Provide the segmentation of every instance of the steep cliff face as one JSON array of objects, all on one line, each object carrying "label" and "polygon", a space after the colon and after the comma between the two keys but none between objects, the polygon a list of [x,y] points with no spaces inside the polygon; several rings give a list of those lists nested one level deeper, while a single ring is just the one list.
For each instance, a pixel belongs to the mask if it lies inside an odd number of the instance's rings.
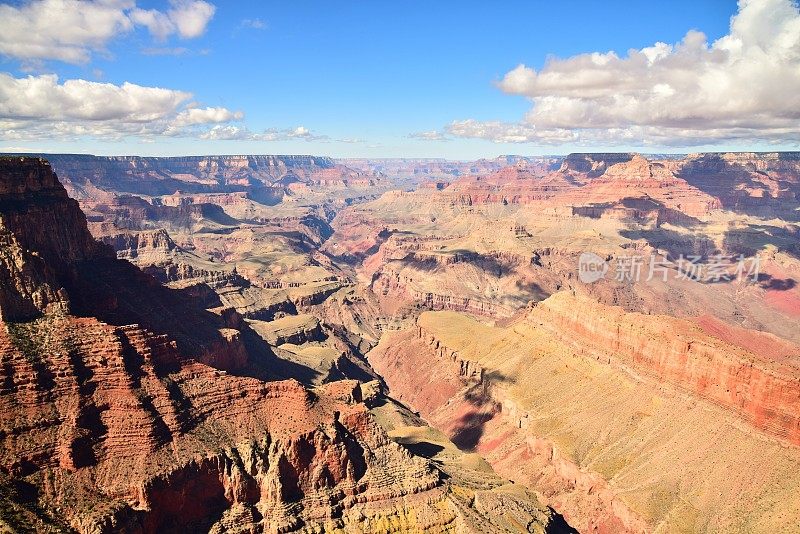
[{"label": "steep cliff face", "polygon": [[559,170],[563,172],[574,172],[588,175],[594,177],[601,175],[610,166],[620,163],[624,163],[629,161],[633,158],[634,154],[626,153],[573,153],[566,156]]},{"label": "steep cliff face", "polygon": [[28,319],[51,309],[69,310],[69,299],[63,287],[72,264],[96,258],[107,258],[113,255],[109,249],[95,242],[86,228],[86,220],[76,201],[70,199],[48,165],[44,161],[25,158],[0,158],[0,267],[0,318],[9,321]]},{"label": "steep cliff face", "polygon": [[800,153],[794,152],[784,153],[747,153],[695,154],[689,156],[676,167],[678,175],[694,186],[718,198],[722,206],[726,209],[768,217],[779,217],[789,220],[796,220],[796,216],[792,213],[792,205],[800,195]]},{"label": "steep cliff face", "polygon": [[[499,471],[545,496],[548,502],[581,532],[646,532],[650,530],[646,523],[621,500],[603,478],[582,468],[576,460],[559,451],[554,442],[545,435],[532,434],[527,427],[529,417],[535,417],[535,408],[528,415],[502,394],[498,386],[524,379],[499,373],[494,366],[486,368],[449,344],[436,328],[429,328],[426,314],[417,325],[409,330],[391,334],[369,354],[369,361],[385,379],[393,395],[421,413],[425,418],[442,431],[461,449],[481,454]],[[461,330],[467,339],[487,334]],[[440,312],[433,320],[441,324],[444,315],[450,312]],[[498,339],[489,333],[486,340],[489,345]],[[534,387],[530,381],[525,387]],[[417,372],[424,367],[425,373]]]},{"label": "steep cliff face", "polygon": [[798,197],[798,157],[796,153],[759,154],[755,153],[701,154],[680,158],[665,159],[657,156],[644,157],[638,154],[601,154],[571,154],[564,159],[558,170],[519,162],[491,172],[453,177],[450,182],[433,188],[439,197],[451,203],[471,206],[489,203],[516,204],[534,204],[548,202],[555,205],[574,206],[618,202],[626,198],[653,199],[667,207],[693,217],[703,216],[721,208],[746,211],[763,215],[789,213],[785,204]]},{"label": "steep cliff face", "polygon": [[[389,440],[361,403],[358,383],[338,384],[312,392],[293,380],[266,383],[253,378],[229,375],[209,366],[183,361],[170,340],[136,326],[114,327],[91,318],[43,318],[33,323],[8,325],[0,340],[3,364],[1,468],[12,477],[40,488],[36,504],[46,515],[56,509],[68,510],[64,520],[77,531],[175,531],[189,528],[220,529],[250,527],[276,532],[296,530],[305,526],[326,523],[338,529],[362,514],[373,519],[411,512],[417,507],[396,500],[424,493],[424,500],[447,502],[447,491],[436,471]],[[430,509],[433,523],[455,519],[438,516]]]},{"label": "steep cliff face", "polygon": [[669,167],[671,162],[659,162],[651,161],[639,155],[633,155],[629,161],[618,163],[608,166],[603,174],[593,179],[583,188],[566,193],[559,201],[574,205],[599,204],[606,202],[618,202],[624,199],[644,199],[657,202],[668,209],[690,217],[707,216],[711,211],[722,207],[720,200],[712,195],[690,184],[685,180],[675,175]]},{"label": "steep cliff face", "polygon": [[757,332],[743,333],[741,338],[753,340],[750,350],[726,342],[710,335],[689,321],[663,316],[651,316],[625,312],[621,308],[604,306],[588,298],[576,298],[561,292],[542,302],[532,314],[530,320],[552,331],[554,335],[580,353],[606,360],[674,384],[734,411],[758,428],[800,446],[800,361],[800,347],[782,343],[785,353],[765,354],[753,346],[769,342],[780,343],[777,338]]},{"label": "steep cliff face", "polygon": [[424,312],[413,328],[387,335],[367,357],[376,371],[384,377],[393,395],[414,407],[462,448],[480,453],[501,473],[542,493],[550,503],[581,531],[619,532],[674,531],[770,531],[794,528],[800,511],[782,506],[800,487],[797,418],[800,390],[799,347],[769,334],[729,326],[704,316],[693,320],[631,313],[562,291],[532,307],[526,315],[493,327],[453,312]]},{"label": "steep cliff face", "polygon": [[[68,198],[46,161],[15,158],[0,160],[0,227],[2,231],[0,290],[0,500],[0,528],[90,532],[291,532],[397,531],[474,532],[484,523],[499,532],[503,525],[525,525],[534,532],[547,532],[553,514],[527,493],[506,494],[502,478],[483,486],[467,482],[455,484],[432,462],[391,439],[366,406],[363,387],[355,380],[333,382],[310,389],[296,380],[266,381],[278,371],[278,361],[271,349],[234,310],[217,306],[212,312],[201,307],[207,299],[216,307],[211,289],[194,286],[185,290],[169,290],[92,239],[76,202]],[[283,363],[280,373],[302,375],[302,367]],[[386,404],[378,392],[369,389],[369,402]],[[302,335],[320,336],[318,322]],[[498,514],[491,504],[514,512]]]},{"label": "steep cliff face", "polygon": [[498,171],[507,165],[523,164],[529,168],[541,171],[551,170],[558,167],[563,158],[556,156],[528,157],[510,155],[491,159],[482,159],[475,161],[455,161],[435,158],[427,159],[408,158],[398,159],[346,159],[338,161],[349,167],[363,171],[372,171],[388,177],[401,183],[410,185],[422,182],[435,181],[448,182],[460,176],[471,175],[483,175]]},{"label": "steep cliff face", "polygon": [[451,201],[471,206],[488,203],[517,204],[541,204],[546,202],[552,205],[577,207],[619,202],[628,199],[656,201],[670,209],[677,210],[688,216],[702,216],[722,206],[720,200],[674,174],[675,165],[672,161],[651,161],[639,154],[574,154],[567,157],[558,172],[536,172],[528,167],[510,166],[489,175],[464,177],[443,188],[441,196],[450,197]]},{"label": "steep cliff face", "polygon": [[[193,224],[204,220],[221,224],[230,224],[236,221],[226,214],[222,206],[218,204],[205,202],[193,202],[191,197],[181,197],[182,201],[172,205],[168,204],[159,199],[154,205],[138,196],[122,195],[109,202],[99,202],[92,205],[93,212],[101,214],[123,228],[136,229],[160,223],[169,227],[191,228]],[[164,197],[168,202],[172,197]]]},{"label": "steep cliff face", "polygon": [[329,158],[309,156],[221,156],[151,157],[128,156],[108,157],[84,155],[44,155],[59,173],[62,179],[74,183],[77,188],[91,183],[93,186],[116,191],[145,194],[172,194],[177,190],[202,193],[223,189],[240,190],[245,187],[270,185],[287,176],[306,177],[316,172],[333,168],[337,165]]}]

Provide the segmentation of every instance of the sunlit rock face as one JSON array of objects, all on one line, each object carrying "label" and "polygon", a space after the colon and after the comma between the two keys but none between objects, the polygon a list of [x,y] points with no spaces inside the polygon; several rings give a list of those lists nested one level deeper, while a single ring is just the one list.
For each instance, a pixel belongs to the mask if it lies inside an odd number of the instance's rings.
[{"label": "sunlit rock face", "polygon": [[[10,159],[2,218],[4,240],[0,312],[8,325],[1,371],[9,432],[2,434],[8,455],[2,485],[19,517],[59,522],[59,516],[36,514],[94,497],[105,504],[66,519],[77,530],[188,528],[179,516],[203,529],[326,530],[470,531],[566,528],[563,520],[581,531],[790,531],[800,516],[790,505],[798,491],[798,358],[800,354],[800,256],[797,153],[669,156],[605,153],[533,158],[509,156],[474,162],[435,160],[333,160],[300,157],[116,158],[57,156],[53,164],[86,218],[41,161]],[[715,261],[733,273],[739,259],[756,271],[713,279]],[[587,254],[604,269],[587,281],[579,267]],[[25,499],[19,479],[39,489],[35,502]]]},{"label": "sunlit rock face", "polygon": [[[387,335],[369,355],[370,364],[383,376],[394,395],[419,411],[461,447],[481,454],[501,473],[537,488],[579,531],[647,532],[660,527],[678,531],[737,530],[744,524],[753,531],[789,530],[797,519],[782,506],[800,486],[797,414],[800,346],[760,332],[725,327],[704,317],[701,321],[632,313],[562,290],[503,326],[488,326],[459,313],[426,311],[412,328]],[[658,491],[668,491],[673,498],[654,499]]]},{"label": "sunlit rock face", "polygon": [[[633,531],[767,531],[789,529],[798,517],[784,506],[800,483],[793,471],[798,463],[798,335],[800,263],[797,216],[798,154],[702,154],[669,158],[631,154],[571,154],[556,168],[533,170],[517,164],[497,172],[460,177],[415,191],[387,193],[376,201],[348,208],[333,221],[334,232],[325,249],[357,260],[358,271],[387,311],[406,318],[402,329],[386,333],[367,358],[395,396],[416,409],[460,446],[484,455],[498,471],[538,489],[578,530]],[[756,258],[761,269],[752,279],[688,279],[677,268],[681,258],[735,258],[739,255]],[[579,258],[585,251],[597,254],[610,270],[592,284],[579,280]],[[613,269],[632,257],[643,260],[639,275]],[[666,259],[667,270],[660,276],[647,274],[651,258]]]},{"label": "sunlit rock face", "polygon": [[[393,440],[365,403],[364,387],[356,380],[329,380],[317,386],[294,379],[274,380],[293,363],[282,360],[233,308],[205,307],[201,288],[168,289],[93,239],[76,201],[70,199],[47,163],[39,159],[4,158],[0,160],[0,229],[3,235],[0,280],[0,480],[3,528],[85,532],[244,531],[444,531],[473,532],[485,523],[497,531],[520,523],[539,533],[549,530],[554,514],[525,489],[499,490],[510,485],[486,467],[484,485],[466,479],[456,484],[435,463]],[[273,332],[296,344],[324,336],[317,322],[310,326],[284,327]],[[386,403],[375,382],[365,397],[373,404]],[[399,410],[382,414],[382,418],[406,417]],[[458,462],[458,451],[447,462]]]}]

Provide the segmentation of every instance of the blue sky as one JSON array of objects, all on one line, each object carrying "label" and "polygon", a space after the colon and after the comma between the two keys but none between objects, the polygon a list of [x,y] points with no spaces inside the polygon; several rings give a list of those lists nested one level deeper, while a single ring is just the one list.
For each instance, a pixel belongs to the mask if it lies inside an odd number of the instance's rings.
[{"label": "blue sky", "polygon": [[[704,32],[708,45],[730,32],[730,18],[737,14],[737,3],[729,0],[690,1],[676,0],[659,2],[310,2],[219,2],[200,35],[188,37],[174,32],[162,40],[141,24],[87,46],[89,61],[64,61],[47,57],[31,58],[14,51],[4,53],[0,69],[15,79],[57,73],[59,83],[76,79],[120,85],[126,83],[192,93],[183,105],[220,108],[245,115],[224,123],[240,129],[236,139],[205,139],[200,135],[117,135],[69,133],[53,137],[43,133],[42,122],[61,120],[61,116],[37,116],[36,128],[21,123],[15,131],[32,132],[0,140],[0,147],[107,154],[280,153],[310,153],[346,157],[441,157],[471,159],[509,153],[538,154],[590,149],[665,151],[691,151],[700,148],[793,147],[794,140],[743,135],[712,137],[712,143],[677,141],[640,143],[641,137],[622,142],[604,137],[558,142],[526,133],[522,142],[507,142],[509,125],[520,124],[548,88],[497,84],[521,63],[537,76],[551,55],[566,60],[582,54],[614,52],[624,60],[629,50],[680,42],[690,29]],[[250,138],[240,132],[289,131],[302,126],[309,135]],[[168,11],[170,2],[136,2],[137,9]],[[474,124],[501,123],[498,134],[475,133]],[[16,111],[12,101],[8,118],[27,121],[28,115]],[[463,120],[473,121],[468,132],[447,126]],[[13,2],[11,9],[23,10],[36,2]],[[566,89],[556,87],[553,94],[562,98]],[[605,128],[599,118],[593,127]]]}]

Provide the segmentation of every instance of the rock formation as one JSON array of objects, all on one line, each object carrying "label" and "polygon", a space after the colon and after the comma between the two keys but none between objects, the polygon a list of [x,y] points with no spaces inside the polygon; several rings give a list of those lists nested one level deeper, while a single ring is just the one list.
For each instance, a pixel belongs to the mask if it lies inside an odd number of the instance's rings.
[{"label": "rock formation", "polygon": [[[345,160],[298,156],[229,156],[153,158],[54,155],[52,162],[86,219],[41,160],[4,158],[0,200],[0,313],[4,328],[0,341],[0,517],[14,526],[89,531],[226,530],[267,531],[569,531],[569,526],[534,494],[582,532],[784,532],[797,527],[800,486],[800,373],[800,247],[797,205],[800,170],[797,153],[650,155],[602,153],[549,157],[506,156],[467,163],[433,159]],[[759,267],[747,276],[708,277],[711,261],[735,263],[739,257]],[[608,268],[598,281],[581,278],[578,263],[586,251]]]},{"label": "rock formation", "polygon": [[[796,412],[800,396],[799,347],[759,332],[740,330],[732,332],[711,324],[702,327],[691,321],[629,313],[563,291],[550,297],[504,327],[490,327],[453,312],[424,313],[413,328],[385,337],[369,355],[370,364],[386,379],[392,393],[419,411],[461,447],[480,453],[501,473],[535,487],[581,531],[645,532],[660,529],[671,531],[775,531],[793,528],[798,516],[781,506],[800,486]],[[768,353],[751,351],[764,345],[773,347]]]},{"label": "rock formation", "polygon": [[[337,168],[337,164],[328,158],[309,156],[196,156],[169,158],[128,156],[118,157],[100,157],[88,155],[70,155],[48,154],[44,155],[59,172],[61,178],[77,188],[91,184],[96,187],[137,194],[172,194],[177,190],[196,193],[213,192],[226,187],[229,191],[242,190],[253,186],[284,185],[292,181],[311,177],[316,173],[325,173]],[[349,176],[356,174],[338,167]]]},{"label": "rock formation", "polygon": [[[0,163],[0,228],[3,234],[0,285],[0,493],[2,528],[89,532],[240,531],[475,531],[483,525],[502,531],[509,525],[526,525],[533,531],[545,532],[554,515],[525,490],[508,492],[499,476],[483,487],[467,480],[452,482],[436,464],[391,439],[364,403],[363,387],[356,381],[337,381],[310,389],[296,380],[267,381],[275,358],[270,347],[231,310],[205,310],[200,298],[165,288],[92,238],[76,202],[70,199],[46,162],[30,158],[1,158]],[[368,398],[377,403],[373,387]]]}]

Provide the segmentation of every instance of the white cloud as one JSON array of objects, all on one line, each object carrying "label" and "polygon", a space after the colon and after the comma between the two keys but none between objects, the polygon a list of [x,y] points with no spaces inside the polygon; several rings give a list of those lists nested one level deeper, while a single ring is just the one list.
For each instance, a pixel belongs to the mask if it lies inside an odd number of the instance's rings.
[{"label": "white cloud", "polygon": [[120,85],[76,79],[59,83],[57,75],[45,75],[17,78],[5,73],[0,73],[0,139],[15,140],[67,139],[90,138],[108,140],[136,138],[146,143],[160,137],[188,137],[209,140],[285,141],[289,140],[328,141],[329,137],[316,134],[304,126],[284,129],[272,128],[253,133],[245,126],[230,124],[244,119],[244,113],[221,107],[199,107],[192,99],[192,93],[164,88],[140,86],[126,82]]},{"label": "white cloud", "polygon": [[791,0],[740,0],[738,13],[731,18],[729,34],[709,44],[702,33],[690,30],[679,44],[669,45],[661,42],[640,50],[630,50],[624,58],[612,52],[583,54],[564,59],[550,59],[539,72],[522,64],[507,73],[498,85],[505,93],[525,95],[534,106],[519,123],[456,121],[447,128],[455,136],[484,138],[500,142],[533,142],[545,144],[577,143],[631,143],[688,146],[734,140],[800,143],[800,10]]},{"label": "white cloud", "polygon": [[300,139],[308,141],[324,141],[329,139],[328,136],[314,134],[312,131],[302,126],[294,127],[296,128],[280,129],[273,128],[258,132],[253,132],[245,127],[230,125],[216,125],[200,135],[200,139],[213,140],[240,140],[263,141],[279,141],[296,140]]},{"label": "white cloud", "polygon": [[284,130],[283,134],[290,138],[310,139],[319,138],[316,136],[308,129],[303,126],[299,126],[293,129]]},{"label": "white cloud", "polygon": [[245,140],[252,139],[253,133],[246,128],[241,126],[227,125],[217,125],[200,135],[200,139],[213,140]]},{"label": "white cloud", "polygon": [[71,63],[85,63],[89,61],[93,52],[104,52],[107,44],[114,38],[132,31],[137,26],[145,26],[155,38],[162,40],[174,34],[182,38],[192,38],[202,35],[216,8],[211,4],[200,0],[172,0],[166,12],[136,8],[135,0],[28,0],[20,5],[0,4],[0,54],[26,61],[53,59]]},{"label": "white cloud", "polygon": [[215,6],[207,2],[200,0],[171,0],[172,7],[168,12],[168,17],[175,25],[180,36],[184,38],[194,38],[203,34],[207,25],[215,13]]},{"label": "white cloud", "polygon": [[207,107],[205,108],[192,108],[179,112],[172,125],[179,127],[203,124],[228,122],[236,120],[241,120],[245,115],[239,111],[234,112],[222,107]]},{"label": "white cloud", "polygon": [[119,86],[112,84],[75,79],[59,84],[55,74],[15,78],[7,74],[0,73],[0,117],[16,119],[67,120],[117,120],[129,122],[144,122],[162,118],[174,112],[192,97],[190,93],[154,87],[144,87],[126,82]]},{"label": "white cloud", "polygon": [[39,0],[26,3],[19,7],[0,3],[0,54],[23,59],[56,59],[73,63],[88,62],[91,49],[101,49],[112,37],[132,30],[132,23],[125,12],[127,2],[80,2],[76,0]]},{"label": "white cloud", "polygon": [[0,153],[45,153],[50,152],[50,149],[46,149],[33,147],[23,146],[0,146]]},{"label": "white cloud", "polygon": [[430,141],[445,141],[449,139],[441,132],[436,130],[431,130],[429,131],[425,131],[412,133],[408,135],[409,138]]},{"label": "white cloud", "polygon": [[155,9],[147,10],[137,8],[130,11],[130,20],[135,24],[141,26],[145,26],[153,36],[160,40],[164,40],[170,35],[176,33],[177,27],[168,15]]},{"label": "white cloud", "polygon": [[471,119],[454,121],[446,127],[448,133],[456,137],[485,139],[500,143],[517,143],[535,140],[545,143],[560,144],[574,141],[578,138],[575,133],[567,129],[557,129],[545,131],[539,131],[532,125],[517,123],[507,123],[499,121],[478,121]]},{"label": "white cloud", "polygon": [[152,136],[156,135],[187,136],[200,136],[202,126],[243,119],[243,113],[220,107],[196,107],[189,92],[162,88],[140,86],[126,82],[120,85],[76,79],[59,83],[57,75],[45,75],[16,78],[0,72],[0,139],[25,139],[85,137],[117,139],[130,136]]}]

